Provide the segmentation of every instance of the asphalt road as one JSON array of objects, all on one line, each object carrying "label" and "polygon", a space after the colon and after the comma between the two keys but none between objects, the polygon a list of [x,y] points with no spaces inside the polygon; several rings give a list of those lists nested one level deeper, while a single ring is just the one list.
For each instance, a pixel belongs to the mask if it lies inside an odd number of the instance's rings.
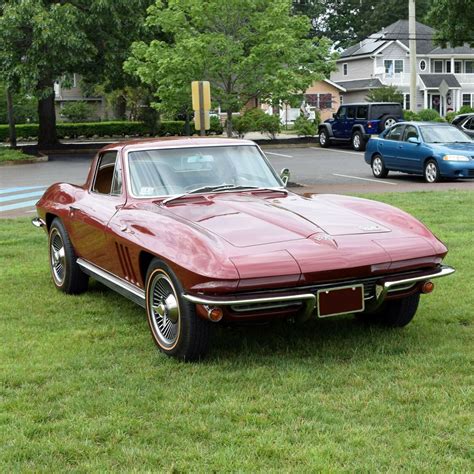
[{"label": "asphalt road", "polygon": [[[291,181],[302,186],[290,188],[297,193],[339,193],[343,194],[380,192],[400,192],[420,190],[465,189],[474,190],[474,181],[452,181],[429,185],[420,177],[390,172],[388,179],[380,180],[374,178],[368,165],[364,162],[363,153],[353,151],[347,148],[336,148],[322,149],[318,147],[308,147],[303,148],[289,147],[285,148],[265,148],[264,151],[277,172],[286,166],[291,171]],[[60,155],[52,156],[48,162],[0,167],[0,217],[33,216],[35,203],[50,184],[60,181],[83,184],[93,155]]]}]

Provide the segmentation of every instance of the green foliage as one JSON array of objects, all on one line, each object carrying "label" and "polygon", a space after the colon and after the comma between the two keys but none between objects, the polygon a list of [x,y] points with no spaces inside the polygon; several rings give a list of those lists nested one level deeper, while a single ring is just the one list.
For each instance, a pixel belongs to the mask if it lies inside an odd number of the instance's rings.
[{"label": "green foliage", "polygon": [[370,90],[367,96],[367,102],[397,102],[403,105],[403,94],[394,86],[385,86]]},{"label": "green foliage", "polygon": [[418,112],[418,117],[420,121],[428,121],[443,122],[445,121],[436,110],[432,109],[424,109]]},{"label": "green foliage", "polygon": [[[35,122],[38,120],[37,107],[37,98],[29,96],[20,92],[19,92],[13,94],[14,112],[15,123],[24,123]],[[0,83],[0,124],[4,124],[8,123],[8,119],[6,97],[6,88],[4,84]]]},{"label": "green foliage", "polygon": [[[327,39],[309,40],[308,35],[310,27],[309,18],[298,15],[291,15],[291,0],[236,0],[228,3],[217,0],[175,0],[171,2],[158,2],[149,8],[148,27],[158,28],[173,40],[172,44],[155,40],[149,43],[141,42],[133,44],[131,56],[125,64],[125,70],[130,74],[135,74],[145,83],[153,87],[161,101],[155,105],[159,110],[178,113],[189,112],[191,108],[191,80],[210,80],[212,98],[231,118],[231,113],[240,111],[249,100],[258,96],[264,102],[284,100],[304,90],[315,80],[323,78],[335,67]],[[275,129],[275,124],[268,123],[268,129]]]},{"label": "green foliage", "polygon": [[224,129],[220,119],[219,118],[215,116],[211,116],[210,119],[210,130],[206,131],[207,136],[208,135],[220,135],[223,133]]},{"label": "green foliage", "polygon": [[420,121],[419,115],[417,113],[410,110],[403,110],[403,117],[405,121]]},{"label": "green foliage", "polygon": [[31,155],[27,155],[23,153],[19,150],[6,148],[0,146],[0,163],[2,162],[13,161],[20,161],[29,160],[33,158]]},{"label": "green foliage", "polygon": [[459,112],[454,112],[454,111],[452,112],[448,112],[445,117],[447,122],[451,123],[456,116],[459,115]]},{"label": "green foliage", "polygon": [[65,104],[61,109],[60,114],[68,120],[75,122],[80,122],[90,120],[93,116],[94,112],[91,106],[87,102],[83,101],[73,101]]},{"label": "green foliage", "polygon": [[[129,122],[114,121],[110,122],[69,123],[68,122],[58,123],[57,128],[58,138],[76,138],[80,137],[91,138],[97,136],[101,137],[106,136],[114,137],[133,136],[143,136],[153,134],[153,130],[150,126],[143,122]],[[159,126],[156,132],[157,136],[167,136],[184,135],[184,122],[180,121],[162,121]],[[36,138],[38,135],[38,124],[23,124],[16,127],[18,139]],[[8,138],[8,125],[0,125],[0,141],[6,141]]]},{"label": "green foliage", "polygon": [[272,139],[276,139],[276,134],[281,131],[281,126],[279,118],[280,117],[267,114],[260,108],[253,108],[248,110],[241,116],[233,119],[234,129],[237,133],[239,137],[243,138],[247,132],[257,131],[268,136]]},{"label": "green foliage", "polygon": [[317,127],[314,121],[308,119],[303,116],[299,116],[294,123],[293,129],[298,136],[312,136],[316,135]]},{"label": "green foliage", "polygon": [[474,112],[474,108],[471,107],[467,105],[463,105],[457,113],[457,115],[462,114],[468,113],[472,113]]},{"label": "green foliage", "polygon": [[436,39],[437,43],[445,48],[448,44],[453,47],[462,46],[467,42],[474,48],[474,35],[473,31],[474,17],[474,12],[472,0],[437,0],[432,2],[432,7],[429,14],[429,20],[437,30]]}]

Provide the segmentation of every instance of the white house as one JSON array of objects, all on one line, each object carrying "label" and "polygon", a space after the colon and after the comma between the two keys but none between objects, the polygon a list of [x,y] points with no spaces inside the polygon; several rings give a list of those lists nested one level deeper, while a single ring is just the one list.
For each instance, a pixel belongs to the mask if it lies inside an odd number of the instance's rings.
[{"label": "white house", "polygon": [[[345,103],[364,101],[369,90],[386,85],[396,86],[404,95],[404,109],[410,108],[410,64],[408,20],[400,20],[343,51],[337,63],[337,70],[331,74],[330,79],[346,89],[343,98]],[[434,44],[433,39],[436,30],[417,22],[416,26],[417,62],[417,82],[416,109],[433,108],[443,116],[450,111],[457,111],[464,105],[474,106],[474,49],[468,46],[442,48]]]}]

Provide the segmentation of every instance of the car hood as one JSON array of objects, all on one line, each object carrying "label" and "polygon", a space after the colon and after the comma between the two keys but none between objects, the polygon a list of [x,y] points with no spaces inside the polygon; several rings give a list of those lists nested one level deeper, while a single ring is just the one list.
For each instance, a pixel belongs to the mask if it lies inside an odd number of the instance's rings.
[{"label": "car hood", "polygon": [[355,211],[321,198],[307,199],[292,194],[279,198],[272,198],[259,193],[220,194],[195,197],[190,200],[176,201],[166,209],[177,216],[203,228],[214,235],[220,237],[235,247],[247,247],[309,238],[313,234],[325,234],[329,236],[337,236],[361,234],[379,234],[392,232],[390,228],[374,219],[366,217]]},{"label": "car hood", "polygon": [[435,147],[441,153],[450,154],[448,153],[457,154],[462,153],[470,156],[474,156],[474,142],[470,143],[456,143],[436,144]]}]

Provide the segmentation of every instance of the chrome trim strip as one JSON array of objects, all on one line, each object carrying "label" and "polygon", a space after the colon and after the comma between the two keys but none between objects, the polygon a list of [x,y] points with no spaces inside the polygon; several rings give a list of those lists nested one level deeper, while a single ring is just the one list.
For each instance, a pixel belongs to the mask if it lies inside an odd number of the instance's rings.
[{"label": "chrome trim strip", "polygon": [[89,262],[81,258],[77,258],[77,263],[81,268],[82,271],[113,290],[144,308],[146,307],[145,296],[145,291],[132,284]]},{"label": "chrome trim strip", "polygon": [[38,217],[34,217],[31,222],[33,226],[37,227],[38,228],[44,227],[46,226],[46,222],[42,219]]}]

